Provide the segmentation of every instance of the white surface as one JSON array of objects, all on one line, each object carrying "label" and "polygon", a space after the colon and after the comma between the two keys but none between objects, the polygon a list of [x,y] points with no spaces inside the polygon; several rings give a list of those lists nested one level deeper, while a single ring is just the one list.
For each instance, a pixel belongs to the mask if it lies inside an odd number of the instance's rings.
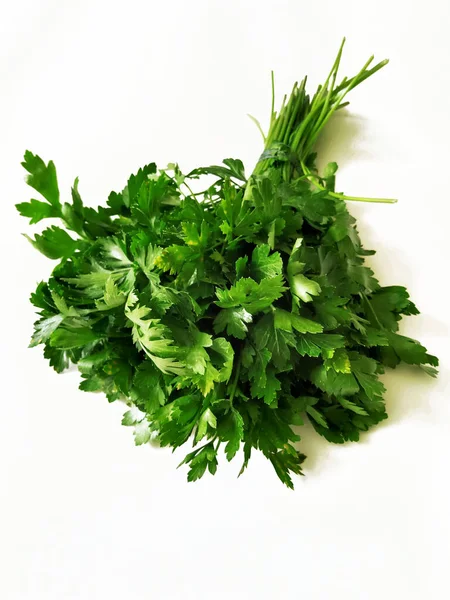
[{"label": "white surface", "polygon": [[[450,529],[448,476],[450,455],[448,271],[450,94],[449,35],[450,4],[445,0],[413,1],[194,1],[148,2],[19,0],[1,4],[1,95],[0,99],[2,215],[1,315],[2,415],[0,422],[1,469],[0,596],[3,600],[191,599],[238,600],[297,598],[316,600],[444,599],[450,597],[448,574]],[[275,69],[279,95],[307,72],[314,86],[327,73],[343,34],[348,38],[342,73],[351,74],[373,52],[392,63],[351,95],[350,113],[332,124],[321,147],[327,158],[340,162],[338,188],[349,194],[399,197],[397,206],[352,205],[366,246],[379,250],[371,262],[383,284],[406,284],[423,314],[404,322],[403,331],[421,340],[443,363],[437,382],[416,371],[399,370],[386,376],[388,406],[392,418],[357,444],[332,447],[306,430],[303,448],[309,456],[305,478],[297,480],[294,494],[279,484],[268,462],[256,457],[245,476],[237,480],[238,461],[220,465],[217,475],[189,485],[169,451],[134,447],[131,432],[120,425],[122,407],[76,390],[77,374],[55,375],[43,360],[40,349],[27,350],[34,315],[27,299],[37,280],[48,276],[52,263],[35,252],[19,234],[30,229],[15,212],[13,204],[30,198],[19,162],[26,148],[56,162],[63,198],[76,175],[80,176],[80,191],[88,203],[102,203],[111,189],[121,188],[130,172],[145,163],[177,161],[185,168],[216,162],[227,156],[242,157],[249,171],[261,148],[259,134],[245,115],[248,111],[265,121],[270,105],[269,71]]]}]

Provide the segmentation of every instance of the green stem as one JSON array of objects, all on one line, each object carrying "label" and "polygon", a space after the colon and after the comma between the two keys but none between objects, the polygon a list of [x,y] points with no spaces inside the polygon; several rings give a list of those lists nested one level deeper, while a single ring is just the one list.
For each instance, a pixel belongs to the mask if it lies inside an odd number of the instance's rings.
[{"label": "green stem", "polygon": [[[336,86],[336,81],[345,41],[344,37],[335,60],[324,84],[319,86],[311,102],[305,92],[306,77],[300,84],[295,83],[287,103],[285,95],[278,115],[274,110],[275,92],[273,71],[271,75],[272,85],[272,101],[270,126],[266,137],[265,150],[272,149],[275,143],[287,144],[302,166],[304,175],[317,189],[326,190],[330,197],[347,201],[378,203],[396,203],[397,199],[350,196],[328,190],[321,184],[320,178],[310,172],[304,164],[311,152],[321,132],[334,113],[349,103],[344,101],[347,94],[365,80],[386,65],[388,61],[384,60],[374,66],[369,68],[375,57],[371,56],[356,75],[349,79],[345,78]],[[271,159],[267,158],[257,163],[252,175],[257,176],[265,172],[271,166]],[[283,177],[285,181],[289,181],[297,171],[288,161],[283,167]],[[250,200],[252,195],[253,179],[251,176],[246,185],[244,196],[244,200]]]},{"label": "green stem", "polygon": [[393,204],[397,203],[397,199],[384,198],[370,197],[364,197],[350,196],[342,194],[331,192],[330,195],[335,198],[341,199],[347,201],[352,201],[372,203],[384,203]]},{"label": "green stem", "polygon": [[[215,437],[208,441],[204,444],[198,448],[195,448],[195,451],[197,455],[201,450],[202,450],[209,445],[214,443],[215,439],[217,439],[217,436],[215,436]],[[194,437],[193,446],[194,448],[196,444],[196,443]],[[179,466],[181,466],[180,464]]]},{"label": "green stem", "polygon": [[[335,83],[341,59],[343,49],[345,42],[345,37],[344,37],[334,64],[323,87],[321,91],[327,91],[323,106],[318,120],[318,126],[322,121],[323,117],[326,115],[334,90]],[[331,79],[331,86],[329,90],[327,90],[330,77]],[[313,101],[313,107],[314,105],[314,99]]]},{"label": "green stem", "polygon": [[186,182],[187,181],[183,181],[183,185],[185,185],[185,186],[189,191],[191,196],[195,196],[197,194],[194,194],[193,190],[191,188]]},{"label": "green stem", "polygon": [[[292,151],[298,155],[301,160],[306,158],[310,152],[320,133],[333,114],[348,103],[342,101],[349,92],[388,63],[387,59],[368,69],[373,60],[373,56],[369,58],[357,74],[350,79],[344,78],[340,84],[336,87],[336,80],[341,60],[345,38],[344,38],[339,49],[337,56],[324,84],[319,87],[311,102],[304,92],[304,82],[299,86],[295,85],[288,102],[284,99],[278,115],[274,112],[274,96],[273,73],[272,74],[272,104],[270,128],[266,140],[265,149],[271,148],[274,142],[290,143]],[[257,164],[254,174],[258,174],[264,171],[268,165],[268,161],[263,161]]]},{"label": "green stem", "polygon": [[272,94],[271,109],[270,124],[270,128],[272,125],[272,123],[275,117],[274,111],[275,101],[275,89],[274,76],[274,72],[272,69],[271,74],[271,90]]},{"label": "green stem", "polygon": [[238,381],[240,373],[241,367],[241,356],[239,356],[236,367],[236,370],[231,387],[230,394],[230,403],[233,404],[233,400],[235,395]]},{"label": "green stem", "polygon": [[375,320],[379,327],[383,330],[384,328],[380,322],[368,298],[366,294],[361,292],[360,295],[364,300],[371,312]]},{"label": "green stem", "polygon": [[344,194],[333,192],[329,190],[325,187],[319,183],[318,178],[314,175],[310,171],[302,161],[301,165],[304,172],[305,176],[314,186],[323,191],[327,191],[328,195],[332,197],[337,199],[341,199],[347,201],[354,201],[376,203],[388,203],[392,204],[397,202],[397,199],[385,198],[362,197],[354,196],[349,196]]},{"label": "green stem", "polygon": [[266,136],[262,128],[260,123],[253,115],[249,114],[246,115],[251,119],[258,129],[261,134],[263,138],[264,144],[266,141]]}]

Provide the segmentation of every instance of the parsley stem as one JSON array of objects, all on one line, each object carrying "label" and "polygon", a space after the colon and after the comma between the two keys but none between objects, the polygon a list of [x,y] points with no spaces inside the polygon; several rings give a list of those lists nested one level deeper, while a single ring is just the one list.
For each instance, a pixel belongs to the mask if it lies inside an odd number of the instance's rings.
[{"label": "parsley stem", "polygon": [[339,199],[350,201],[368,202],[377,203],[388,203],[392,204],[397,202],[397,199],[385,198],[362,197],[354,196],[349,196],[344,194],[333,192],[329,190],[325,187],[319,183],[319,178],[313,174],[302,161],[301,165],[306,178],[311,182],[314,186],[323,191],[327,191],[329,196],[334,198]]},{"label": "parsley stem", "polygon": [[382,331],[384,329],[379,320],[376,313],[371,304],[366,294],[361,292],[359,296],[363,299],[370,310],[377,324]]},{"label": "parsley stem", "polygon": [[262,128],[260,123],[253,115],[249,114],[247,116],[251,119],[258,129],[261,134],[263,138],[264,144],[266,140],[266,136]]},{"label": "parsley stem", "polygon": [[189,191],[191,196],[195,196],[194,192],[193,191],[190,186],[185,182],[187,181],[183,181],[183,186],[184,184]]},{"label": "parsley stem", "polygon": [[[306,161],[323,129],[335,112],[348,104],[344,99],[349,92],[386,65],[388,61],[384,60],[369,68],[373,61],[373,55],[368,59],[356,75],[348,79],[344,77],[340,84],[336,84],[337,77],[345,41],[345,37],[340,46],[337,56],[324,84],[319,86],[311,101],[305,92],[306,77],[300,84],[295,83],[289,98],[284,96],[280,110],[276,113],[274,109],[275,91],[273,72],[271,73],[272,89],[272,99],[270,125],[265,141],[264,151],[272,150],[278,146],[288,146],[293,160],[287,160],[283,167],[283,174],[285,181],[289,181],[295,171],[291,163]],[[395,203],[397,199],[348,196],[329,191],[330,196],[342,200],[377,203]],[[253,172],[255,176],[264,173],[271,165],[271,158],[266,158],[258,162]],[[244,200],[249,200],[252,195],[251,184],[248,183],[244,195]],[[315,186],[324,189],[314,177],[312,173],[308,172],[307,177]]]},{"label": "parsley stem", "polygon": [[274,105],[275,107],[275,87],[274,76],[274,72],[272,69],[271,74],[271,88],[272,96],[271,107],[270,126],[271,126],[273,121],[275,118]]},{"label": "parsley stem", "polygon": [[[198,448],[195,448],[195,453],[197,453],[197,454],[206,447],[214,442],[216,438],[215,437],[211,440],[209,440],[204,444]],[[195,441],[195,437],[194,440],[193,446],[194,448],[196,444]],[[178,466],[180,467],[183,463],[182,463]]]},{"label": "parsley stem", "polygon": [[241,356],[239,356],[236,366],[236,369],[234,378],[231,386],[230,397],[230,403],[233,404],[233,400],[236,392],[238,380],[239,378],[241,366]]},{"label": "parsley stem", "polygon": [[373,203],[383,203],[394,204],[398,202],[398,199],[387,198],[365,197],[350,196],[342,194],[336,193],[331,192],[330,195],[335,198],[339,198],[348,201],[353,201]]}]

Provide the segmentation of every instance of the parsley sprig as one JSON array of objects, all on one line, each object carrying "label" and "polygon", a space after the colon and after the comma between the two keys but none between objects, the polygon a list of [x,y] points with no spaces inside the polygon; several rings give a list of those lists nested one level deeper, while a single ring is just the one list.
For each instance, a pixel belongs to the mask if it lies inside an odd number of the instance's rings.
[{"label": "parsley sprig", "polygon": [[[121,400],[128,405],[122,423],[133,428],[137,445],[157,437],[161,445],[176,448],[191,440],[194,448],[181,463],[189,465],[189,482],[217,470],[219,445],[229,461],[243,448],[243,473],[254,450],[259,450],[269,459],[282,482],[293,488],[292,474],[301,474],[305,456],[297,449],[300,437],[294,429],[308,419],[319,434],[331,442],[358,441],[360,434],[387,417],[380,378],[386,367],[394,368],[401,362],[419,366],[434,376],[438,362],[420,343],[398,333],[401,317],[419,313],[403,286],[381,286],[363,259],[373,253],[364,249],[345,201],[394,202],[388,199],[346,196],[335,191],[336,163],[330,163],[320,175],[315,165],[314,145],[330,117],[347,104],[346,94],[387,64],[385,60],[372,67],[372,56],[355,76],[336,83],[343,43],[327,79],[310,99],[306,91],[306,78],[295,85],[276,113],[273,77],[270,125],[264,139],[264,149],[253,173],[247,178],[241,160],[225,159],[222,164],[183,173],[175,163],[159,171],[153,162],[132,175],[122,191],[110,193],[106,206],[94,209],[83,204],[75,179],[71,202],[61,202],[55,167],[27,150],[22,164],[28,173],[27,183],[43,197],[16,205],[20,213],[33,224],[49,218],[61,220],[28,240],[42,253],[57,263],[49,280],[38,285],[30,300],[39,312],[30,346],[44,345],[44,355],[58,373],[76,363],[82,376],[81,390],[104,392],[110,402]],[[205,176],[213,177],[200,193],[192,191]]]}]

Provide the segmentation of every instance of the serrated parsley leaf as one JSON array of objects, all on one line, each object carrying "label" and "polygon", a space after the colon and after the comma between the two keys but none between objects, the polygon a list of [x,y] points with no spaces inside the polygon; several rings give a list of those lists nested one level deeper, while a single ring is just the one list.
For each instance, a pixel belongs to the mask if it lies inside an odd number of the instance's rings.
[{"label": "serrated parsley leaf", "polygon": [[167,329],[161,324],[159,319],[154,319],[150,318],[151,310],[147,307],[139,305],[138,299],[132,292],[129,296],[125,305],[125,314],[131,323],[133,334],[133,342],[141,349],[142,349],[159,370],[165,373],[180,374],[185,371],[185,367],[182,363],[178,361],[178,349],[173,345],[173,341],[168,335]]},{"label": "serrated parsley leaf", "polygon": [[339,373],[332,369],[327,369],[325,365],[321,365],[313,370],[311,374],[311,380],[315,386],[330,396],[344,396],[356,394],[359,390],[359,386],[353,374],[351,373]]},{"label": "serrated parsley leaf", "polygon": [[50,345],[53,347],[68,350],[66,349],[80,348],[98,341],[102,339],[102,334],[98,333],[91,329],[86,327],[79,327],[79,328],[68,330],[70,329],[60,328],[56,329],[50,336]]},{"label": "serrated parsley leaf", "polygon": [[100,310],[108,310],[119,307],[125,303],[127,299],[127,295],[119,290],[118,286],[114,283],[114,278],[110,275],[107,279],[105,283],[105,289],[102,301],[96,301],[96,307]]},{"label": "serrated parsley leaf", "polygon": [[289,362],[291,352],[289,347],[295,347],[296,343],[295,337],[292,333],[276,328],[274,321],[274,316],[271,314],[267,314],[258,321],[252,332],[256,348],[259,350],[266,348],[270,351],[273,362],[277,369],[283,370]]},{"label": "serrated parsley leaf", "polygon": [[203,439],[207,432],[208,426],[212,428],[212,429],[216,429],[217,425],[217,420],[214,414],[210,408],[206,408],[206,409],[199,418],[196,436],[195,437],[195,441],[198,442]]},{"label": "serrated parsley leaf", "polygon": [[51,204],[33,199],[29,202],[25,202],[17,204],[16,207],[20,214],[30,219],[30,224],[34,224],[46,218],[55,218],[61,215],[60,214],[59,209]]},{"label": "serrated parsley leaf", "polygon": [[130,396],[136,406],[147,414],[152,415],[166,402],[166,397],[163,380],[159,371],[152,361],[145,359],[137,368],[132,379]]},{"label": "serrated parsley leaf", "polygon": [[[293,295],[304,302],[308,302],[312,301],[312,297],[320,294],[321,289],[318,283],[308,278],[299,272],[296,272],[292,269],[289,281]],[[295,262],[291,267],[295,268]]]},{"label": "serrated parsley leaf", "polygon": [[274,313],[274,324],[276,328],[291,332],[291,331],[295,330],[300,333],[320,333],[323,331],[323,327],[318,323],[312,320],[303,317],[295,313],[293,313],[277,308]]},{"label": "serrated parsley leaf", "polygon": [[314,335],[306,333],[297,337],[296,349],[301,356],[309,356],[316,357],[323,355],[326,359],[331,351],[331,354],[335,349],[344,347],[345,343],[345,339],[343,336],[336,334],[314,334]]},{"label": "serrated parsley leaf", "polygon": [[238,280],[234,286],[226,290],[217,290],[218,301],[215,303],[222,308],[227,308],[244,307],[250,314],[255,314],[270,307],[274,301],[280,297],[286,289],[283,284],[283,279],[282,274],[270,279],[265,279],[258,283],[250,278],[243,278]]},{"label": "serrated parsley leaf", "polygon": [[276,401],[278,393],[281,389],[281,383],[276,376],[276,370],[273,368],[268,368],[265,374],[263,386],[261,380],[262,379],[256,380],[252,383],[251,390],[254,397],[263,399],[266,404],[273,405]]},{"label": "serrated parsley leaf", "polygon": [[26,151],[22,165],[29,174],[26,180],[28,184],[42,195],[52,206],[57,208],[60,206],[59,197],[59,191],[55,166],[51,160],[46,166],[44,162],[38,155],[33,155],[30,151]]},{"label": "serrated parsley leaf", "polygon": [[[371,309],[375,314],[379,324],[389,330],[394,331],[398,331],[398,322],[401,318],[401,314],[419,314],[414,304],[410,301],[408,292],[404,287],[398,286],[390,286],[381,288],[372,295],[370,299],[370,305]],[[369,310],[368,316],[369,320],[373,315]]]},{"label": "serrated parsley leaf", "polygon": [[281,275],[282,273],[283,265],[281,257],[277,251],[270,254],[270,248],[268,244],[263,244],[255,247],[252,254],[250,270],[253,278],[259,282],[265,279],[270,279]]},{"label": "serrated parsley leaf", "polygon": [[253,319],[251,314],[244,308],[226,308],[219,312],[214,321],[214,332],[219,333],[226,330],[227,334],[239,339],[245,339],[248,331],[247,324],[252,322]]},{"label": "serrated parsley leaf", "polygon": [[242,416],[235,408],[231,408],[230,412],[218,423],[218,433],[219,439],[227,443],[225,447],[226,458],[229,462],[233,458],[239,449],[241,440],[243,439],[244,433],[244,424]]},{"label": "serrated parsley leaf", "polygon": [[401,361],[413,365],[428,364],[437,367],[439,363],[438,359],[435,356],[428,354],[426,348],[417,341],[402,335],[390,332],[386,332],[385,334],[389,343],[389,349],[381,348],[381,353],[383,354],[390,350],[395,354],[395,358],[391,360],[389,366],[395,366]]},{"label": "serrated parsley leaf", "polygon": [[305,263],[300,260],[303,255],[303,239],[297,239],[293,247],[287,266],[287,277],[292,294],[296,303],[300,300],[304,302],[310,302],[313,296],[317,296],[320,294],[321,290],[319,283],[307,277],[303,274],[305,267]]},{"label": "serrated parsley leaf", "polygon": [[35,323],[35,331],[33,335],[31,340],[30,347],[33,347],[45,342],[49,339],[51,335],[59,326],[62,322],[64,318],[62,314],[58,314],[40,320]]},{"label": "serrated parsley leaf", "polygon": [[359,415],[365,416],[368,414],[365,409],[354,402],[351,401],[346,398],[339,398],[339,401],[342,406],[347,409]]},{"label": "serrated parsley leaf", "polygon": [[78,247],[78,242],[71,237],[66,231],[56,226],[52,226],[41,233],[43,234],[36,234],[34,239],[33,239],[26,235],[25,236],[35,248],[50,259],[70,258]]}]

